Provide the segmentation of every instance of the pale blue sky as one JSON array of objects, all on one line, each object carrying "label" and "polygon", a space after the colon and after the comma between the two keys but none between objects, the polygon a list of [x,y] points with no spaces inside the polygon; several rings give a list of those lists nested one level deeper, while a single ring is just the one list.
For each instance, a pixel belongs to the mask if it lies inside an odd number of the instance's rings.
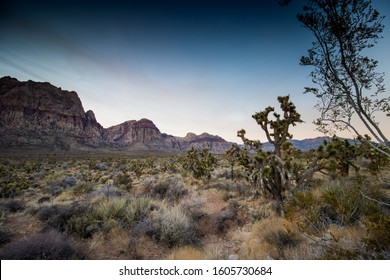
[{"label": "pale blue sky", "polygon": [[[194,4],[190,1],[184,5],[179,1],[160,2],[148,1],[115,1],[109,5],[102,1],[67,1],[63,3],[39,1],[29,4],[15,0],[2,4],[0,24],[0,76],[13,76],[20,80],[46,81],[64,89],[77,91],[85,110],[93,110],[99,121],[105,128],[128,120],[150,118],[162,132],[182,137],[189,131],[199,134],[205,132],[221,136],[230,141],[238,141],[236,134],[239,129],[246,128],[249,137],[265,140],[264,135],[250,115],[269,106],[277,105],[276,96],[290,94],[305,122],[293,129],[294,139],[322,136],[311,123],[320,114],[313,108],[317,100],[312,96],[303,94],[303,88],[310,84],[310,68],[299,66],[299,59],[311,47],[312,38],[310,32],[304,29],[296,19],[296,14],[301,11],[303,0],[294,0],[286,7],[279,6],[276,0],[258,1],[254,0],[198,1]],[[379,71],[390,72],[389,44],[390,12],[389,2],[375,0],[372,4],[386,17],[384,37],[372,51],[372,56],[380,61]],[[389,85],[389,79],[386,75],[386,84]]]}]

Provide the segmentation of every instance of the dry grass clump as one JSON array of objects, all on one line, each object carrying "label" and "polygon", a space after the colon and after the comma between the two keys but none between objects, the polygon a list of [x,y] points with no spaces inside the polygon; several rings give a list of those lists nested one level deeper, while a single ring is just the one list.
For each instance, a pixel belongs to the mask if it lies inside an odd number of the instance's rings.
[{"label": "dry grass clump", "polygon": [[166,259],[169,260],[204,260],[208,259],[206,254],[200,250],[191,246],[187,246],[179,248],[178,248],[172,251]]},{"label": "dry grass clump", "polygon": [[346,227],[340,227],[335,224],[330,225],[323,238],[324,241],[327,246],[323,247],[324,251],[321,258],[326,259],[366,259],[365,255],[367,251],[365,250],[364,245],[361,241],[361,237],[367,235],[367,229],[360,225],[354,225]]},{"label": "dry grass clump", "polygon": [[90,243],[89,254],[92,259],[141,259],[142,257],[137,246],[138,242],[133,237],[130,231],[126,229],[119,225],[115,225],[105,234],[97,234],[91,239]]},{"label": "dry grass clump", "polygon": [[311,258],[308,254],[307,250],[303,250],[307,245],[304,238],[292,223],[282,218],[274,218],[272,219],[265,219],[260,221],[253,225],[253,226],[249,232],[242,231],[237,233],[235,238],[242,243],[239,253],[240,259],[307,259]]},{"label": "dry grass clump", "polygon": [[274,210],[271,204],[269,203],[259,203],[255,205],[251,205],[248,210],[250,216],[253,222],[254,221],[259,221],[265,219],[270,218],[276,215]]},{"label": "dry grass clump", "polygon": [[178,206],[174,206],[172,207],[163,207],[158,210],[155,216],[152,221],[153,232],[153,236],[160,242],[165,245],[169,247],[177,247],[187,245],[196,244],[199,240],[196,226],[191,218]]},{"label": "dry grass clump", "polygon": [[230,254],[228,249],[221,244],[219,243],[210,243],[205,246],[203,250],[209,260],[227,260]]}]

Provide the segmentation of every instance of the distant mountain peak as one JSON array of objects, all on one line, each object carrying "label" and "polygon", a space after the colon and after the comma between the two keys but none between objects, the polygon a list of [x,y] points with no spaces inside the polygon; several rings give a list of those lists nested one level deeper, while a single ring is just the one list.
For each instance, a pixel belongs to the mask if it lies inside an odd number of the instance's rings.
[{"label": "distant mountain peak", "polygon": [[173,152],[184,151],[193,146],[197,148],[209,147],[213,153],[222,153],[232,145],[220,137],[205,133],[198,135],[189,132],[185,137],[176,137],[162,133],[152,121],[146,118],[138,120],[130,120],[104,129],[98,122],[92,109],[85,112],[80,99],[75,91],[65,91],[46,82],[35,82],[30,80],[26,82],[20,82],[14,78],[7,76],[0,79],[0,132],[2,136],[0,140],[0,149],[27,147],[48,150],[110,149],[131,150],[143,151],[148,150],[153,150]]}]

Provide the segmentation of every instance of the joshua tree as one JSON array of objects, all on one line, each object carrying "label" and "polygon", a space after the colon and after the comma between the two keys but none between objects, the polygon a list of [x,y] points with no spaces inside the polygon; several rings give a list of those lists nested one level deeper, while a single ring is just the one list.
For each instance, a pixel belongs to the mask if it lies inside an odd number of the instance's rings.
[{"label": "joshua tree", "polygon": [[263,111],[256,113],[252,116],[264,131],[269,142],[275,146],[273,152],[263,152],[261,141],[255,140],[250,140],[245,137],[245,130],[238,131],[238,136],[242,139],[244,146],[237,155],[240,164],[246,168],[248,177],[253,183],[258,184],[261,189],[271,194],[275,200],[281,203],[283,200],[282,191],[290,189],[291,179],[290,181],[289,163],[291,159],[289,152],[291,145],[287,140],[293,138],[289,131],[290,126],[294,126],[301,121],[300,114],[296,111],[296,107],[290,100],[289,96],[277,97],[282,111],[282,115],[275,112],[274,107],[268,107]]}]

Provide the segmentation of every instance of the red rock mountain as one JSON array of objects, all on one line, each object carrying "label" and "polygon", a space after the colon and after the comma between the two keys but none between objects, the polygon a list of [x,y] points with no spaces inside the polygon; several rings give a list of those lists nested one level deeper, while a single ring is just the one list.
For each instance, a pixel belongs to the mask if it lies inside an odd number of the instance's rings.
[{"label": "red rock mountain", "polygon": [[103,128],[96,119],[92,111],[85,112],[81,102],[76,92],[63,90],[48,83],[35,82],[31,81],[21,82],[14,78],[4,76],[0,81],[0,149],[5,150],[9,149],[30,148],[48,150],[87,150],[91,149],[152,150],[172,152],[177,151],[184,151],[193,146],[199,148],[210,146],[212,153],[222,153],[232,145],[220,137],[204,133],[198,136],[191,133],[184,137],[177,137],[161,133],[151,120],[145,119],[128,121],[108,128]]}]

